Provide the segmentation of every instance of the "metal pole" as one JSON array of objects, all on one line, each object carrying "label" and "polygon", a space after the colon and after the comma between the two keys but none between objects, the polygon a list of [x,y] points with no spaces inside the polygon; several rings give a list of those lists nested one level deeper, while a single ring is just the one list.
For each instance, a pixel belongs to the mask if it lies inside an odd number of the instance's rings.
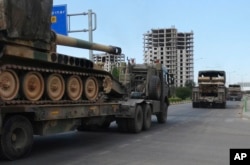
[{"label": "metal pole", "polygon": [[[88,26],[89,36],[89,42],[93,42],[93,31],[96,30],[96,14],[91,11],[93,10],[89,9],[88,12],[88,22],[89,26],[88,24],[89,28]],[[93,60],[93,50],[89,50],[89,58],[92,62]],[[94,17],[94,27],[91,25],[93,25],[92,20],[92,14]]]},{"label": "metal pole", "polygon": [[[93,43],[93,31],[96,30],[97,26],[97,24],[96,13],[92,12],[92,11],[90,8],[86,14],[86,12],[73,14],[68,14],[69,22],[68,29],[70,30],[67,32],[71,33],[76,32],[87,32],[88,30],[89,34],[89,42]],[[71,30],[70,24],[70,20],[71,16],[78,16],[81,15],[88,15],[88,29],[75,30]],[[93,50],[89,50],[89,58],[92,62],[93,60]],[[92,18],[94,15],[94,26],[93,28]]]},{"label": "metal pole", "polygon": [[[93,36],[92,25],[92,11],[90,8],[88,11],[88,24],[89,28],[88,26],[89,32],[89,42],[91,42],[92,44],[93,40]],[[89,58],[92,62],[93,60],[93,50],[89,50]]]}]

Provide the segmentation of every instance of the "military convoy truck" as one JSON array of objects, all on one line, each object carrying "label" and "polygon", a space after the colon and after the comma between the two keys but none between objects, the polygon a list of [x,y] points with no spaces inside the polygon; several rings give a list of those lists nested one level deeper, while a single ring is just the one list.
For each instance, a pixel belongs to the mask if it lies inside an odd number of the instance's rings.
[{"label": "military convoy truck", "polygon": [[199,71],[198,76],[198,86],[193,88],[192,93],[192,105],[194,108],[201,107],[218,107],[225,108],[226,104],[226,89],[225,85],[226,81],[226,75],[225,71],[215,70],[205,70],[203,71]]},{"label": "military convoy truck", "polygon": [[238,84],[229,84],[228,88],[227,89],[227,100],[237,101],[241,101],[243,95],[241,90],[241,86]]},{"label": "military convoy truck", "polygon": [[90,129],[94,127],[105,128],[109,127],[111,122],[116,122],[120,131],[137,133],[142,130],[146,130],[150,128],[151,124],[151,115],[156,115],[157,119],[159,123],[165,123],[167,118],[169,86],[169,77],[167,69],[160,64],[142,64],[144,65],[129,64],[121,73],[121,81],[117,80],[108,72],[103,70],[90,60],[76,57],[57,52],[57,45],[69,46],[74,47],[102,51],[112,54],[121,54],[121,48],[113,46],[108,46],[77,39],[57,34],[51,30],[51,12],[53,0],[24,0],[20,1],[10,0],[0,0],[0,157],[5,159],[14,160],[26,156],[31,152],[34,139],[32,135],[46,135],[75,130],[82,131]]}]

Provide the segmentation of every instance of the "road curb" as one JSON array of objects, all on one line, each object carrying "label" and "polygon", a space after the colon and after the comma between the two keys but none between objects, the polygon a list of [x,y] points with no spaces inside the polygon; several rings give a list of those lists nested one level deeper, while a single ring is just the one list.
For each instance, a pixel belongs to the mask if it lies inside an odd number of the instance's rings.
[{"label": "road curb", "polygon": [[187,103],[191,103],[191,101],[179,101],[177,102],[171,102],[170,105],[183,104]]}]

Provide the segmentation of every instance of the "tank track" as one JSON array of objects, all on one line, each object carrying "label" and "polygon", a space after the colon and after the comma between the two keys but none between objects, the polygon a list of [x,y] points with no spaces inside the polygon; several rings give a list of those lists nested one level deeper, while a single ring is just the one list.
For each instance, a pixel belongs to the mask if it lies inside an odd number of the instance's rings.
[{"label": "tank track", "polygon": [[[21,75],[25,74],[27,72],[32,72],[32,71],[41,73],[45,80],[48,76],[48,75],[56,73],[61,75],[64,77],[75,75],[79,76],[82,81],[86,76],[86,78],[90,76],[97,78],[98,80],[102,79],[103,80],[106,76],[110,76],[109,73],[106,73],[102,71],[96,70],[89,72],[87,72],[73,71],[78,69],[80,68],[76,68],[73,70],[67,69],[69,70],[57,69],[50,69],[41,67],[27,66],[18,65],[12,64],[6,64],[1,66],[0,67],[0,73],[7,70],[12,70],[17,73],[21,73]],[[66,90],[62,99],[57,101],[53,100],[50,100],[46,95],[45,88],[43,94],[43,95],[40,99],[35,101],[29,100],[26,99],[20,91],[22,90],[20,85],[19,93],[18,91],[18,96],[12,100],[2,100],[0,97],[0,104],[1,106],[16,105],[45,105],[49,104],[53,105],[62,104],[88,104],[95,103],[99,101],[101,101],[101,99],[104,95],[104,91],[99,91],[97,98],[94,100],[82,99],[82,98],[78,100],[70,100],[66,95]],[[22,77],[18,74],[18,78],[21,82],[22,81]],[[65,77],[64,80],[65,82]]]}]

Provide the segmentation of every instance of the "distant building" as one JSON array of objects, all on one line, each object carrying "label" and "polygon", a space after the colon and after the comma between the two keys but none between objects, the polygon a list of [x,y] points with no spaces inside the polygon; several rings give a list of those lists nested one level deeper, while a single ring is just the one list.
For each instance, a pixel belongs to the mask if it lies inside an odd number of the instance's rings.
[{"label": "distant building", "polygon": [[175,86],[180,87],[185,86],[186,81],[194,81],[193,60],[193,33],[192,31],[188,33],[178,32],[176,28],[172,27],[173,28],[159,29],[152,29],[143,35],[144,43],[143,41],[144,46],[143,50],[144,54],[144,63],[160,62],[161,63],[168,68],[169,72],[174,75],[175,81]]},{"label": "distant building", "polygon": [[119,55],[115,55],[106,53],[102,54],[93,54],[93,61],[96,63],[102,63],[103,65],[103,69],[110,72],[114,66],[117,67],[121,66],[121,64],[125,62],[125,55],[123,54]]}]

